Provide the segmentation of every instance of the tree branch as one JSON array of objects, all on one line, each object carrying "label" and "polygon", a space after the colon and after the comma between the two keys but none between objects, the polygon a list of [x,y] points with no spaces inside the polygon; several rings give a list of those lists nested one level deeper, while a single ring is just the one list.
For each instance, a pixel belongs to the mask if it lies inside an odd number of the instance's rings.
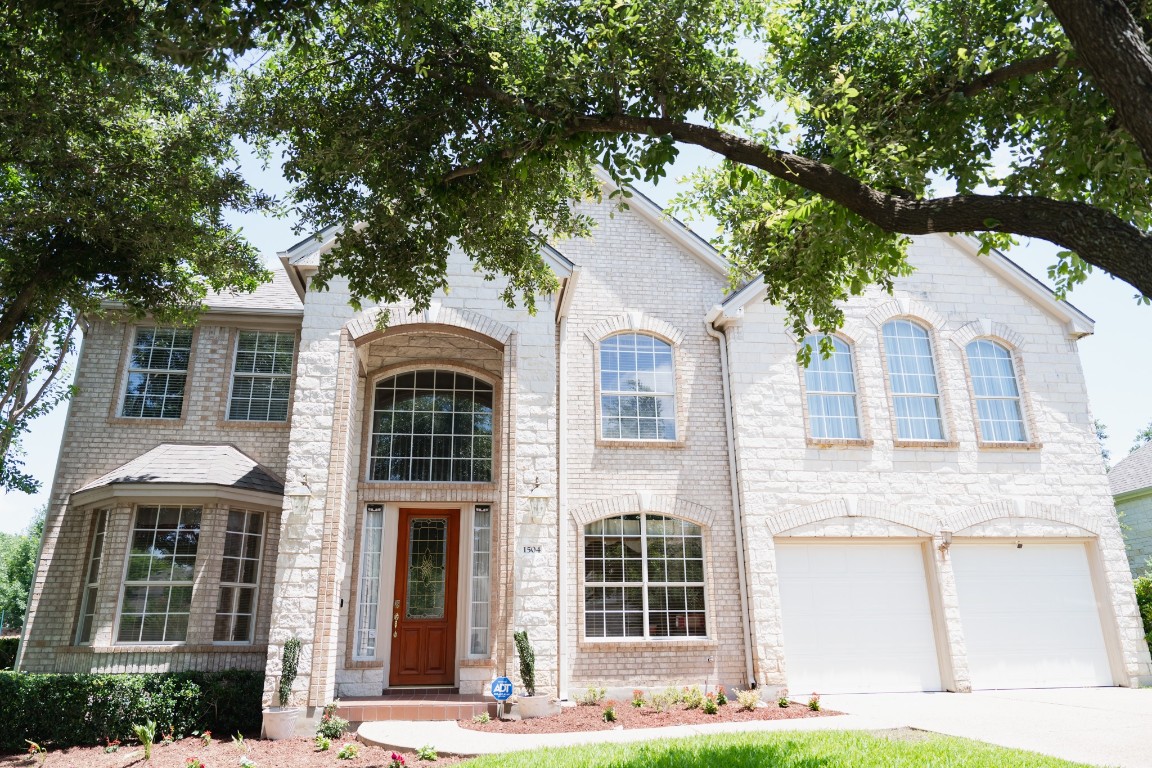
[{"label": "tree branch", "polygon": [[941,96],[946,96],[955,93],[960,93],[969,98],[1006,82],[1037,74],[1054,68],[1059,65],[1062,53],[1058,52],[1051,52],[1043,55],[1014,62],[980,76],[967,83],[961,83],[945,91]]},{"label": "tree branch", "polygon": [[1120,124],[1132,137],[1141,151],[1146,164],[1152,167],[1152,55],[1139,24],[1123,0],[1046,0],[1059,21],[1080,58],[1115,111]]}]

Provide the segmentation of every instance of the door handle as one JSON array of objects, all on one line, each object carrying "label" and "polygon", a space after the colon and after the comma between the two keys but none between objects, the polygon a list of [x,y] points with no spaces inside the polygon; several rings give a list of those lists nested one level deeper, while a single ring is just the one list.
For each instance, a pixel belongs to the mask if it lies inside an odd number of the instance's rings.
[{"label": "door handle", "polygon": [[393,625],[393,638],[397,638],[397,628],[400,617],[399,611],[394,614]]}]

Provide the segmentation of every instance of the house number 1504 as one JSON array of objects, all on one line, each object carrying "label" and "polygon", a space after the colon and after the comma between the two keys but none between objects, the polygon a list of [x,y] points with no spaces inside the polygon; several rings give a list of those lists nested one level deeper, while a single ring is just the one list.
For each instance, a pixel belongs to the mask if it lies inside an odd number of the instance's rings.
[{"label": "house number 1504", "polygon": [[542,547],[529,545],[530,546],[523,546],[521,551],[525,554],[537,554],[542,552]]}]

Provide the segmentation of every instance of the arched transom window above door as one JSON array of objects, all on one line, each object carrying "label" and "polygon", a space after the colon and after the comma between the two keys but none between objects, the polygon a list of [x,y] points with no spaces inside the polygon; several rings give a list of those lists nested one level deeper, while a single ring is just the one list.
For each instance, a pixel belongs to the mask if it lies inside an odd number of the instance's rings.
[{"label": "arched transom window above door", "polygon": [[493,385],[467,374],[441,370],[424,370],[402,374],[381,380],[375,385],[369,463],[369,479],[375,481],[406,482],[490,482],[492,478],[493,430]]}]

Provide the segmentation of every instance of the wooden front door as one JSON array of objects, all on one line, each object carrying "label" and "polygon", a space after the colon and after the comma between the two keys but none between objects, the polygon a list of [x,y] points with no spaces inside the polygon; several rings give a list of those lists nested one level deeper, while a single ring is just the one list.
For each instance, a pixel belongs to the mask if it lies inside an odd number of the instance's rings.
[{"label": "wooden front door", "polygon": [[455,681],[455,656],[459,523],[459,510],[400,509],[395,587],[392,609],[392,638],[389,686],[422,685],[453,685]]}]

